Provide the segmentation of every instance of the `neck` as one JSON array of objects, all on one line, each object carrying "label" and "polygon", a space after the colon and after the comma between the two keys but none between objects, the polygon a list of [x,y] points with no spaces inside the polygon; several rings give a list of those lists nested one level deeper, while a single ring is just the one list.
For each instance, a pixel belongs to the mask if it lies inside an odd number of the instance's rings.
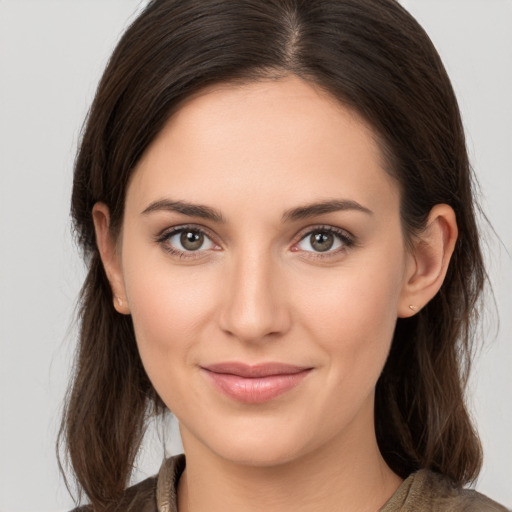
[{"label": "neck", "polygon": [[178,493],[178,512],[223,512],[227,510],[281,512],[292,510],[299,512],[328,511],[340,510],[340,502],[344,510],[356,512],[375,512],[389,499],[401,483],[401,479],[387,466],[379,451],[373,429],[367,435],[343,436],[343,439],[333,438],[331,442],[294,460],[276,465],[256,466],[238,464],[220,457],[199,443],[187,443],[187,435],[183,438],[187,460],[187,467],[179,482]]}]

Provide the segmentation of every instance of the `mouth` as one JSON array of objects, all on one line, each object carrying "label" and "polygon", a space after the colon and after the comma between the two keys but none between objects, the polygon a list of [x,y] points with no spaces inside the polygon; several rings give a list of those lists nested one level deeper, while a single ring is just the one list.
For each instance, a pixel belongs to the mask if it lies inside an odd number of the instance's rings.
[{"label": "mouth", "polygon": [[226,396],[236,401],[251,404],[265,403],[293,389],[301,383],[313,368],[271,362],[257,365],[251,365],[235,362],[226,362],[201,367],[202,371],[215,388]]}]

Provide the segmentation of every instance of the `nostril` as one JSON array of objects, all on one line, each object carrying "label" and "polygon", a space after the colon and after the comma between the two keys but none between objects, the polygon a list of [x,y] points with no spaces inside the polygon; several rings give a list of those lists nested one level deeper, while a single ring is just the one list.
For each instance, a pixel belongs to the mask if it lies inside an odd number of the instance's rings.
[{"label": "nostril", "polygon": [[290,322],[288,314],[283,304],[280,304],[276,301],[244,301],[235,299],[228,302],[222,309],[219,316],[219,327],[226,333],[243,341],[252,342],[274,339],[279,336],[288,331]]},{"label": "nostril", "polygon": [[281,281],[283,274],[276,275],[277,264],[270,259],[268,249],[255,253],[253,243],[247,246],[247,251],[240,251],[230,268],[219,297],[219,305],[218,316],[220,329],[226,333],[243,341],[252,342],[274,339],[288,330],[290,322],[286,304],[286,299]]}]

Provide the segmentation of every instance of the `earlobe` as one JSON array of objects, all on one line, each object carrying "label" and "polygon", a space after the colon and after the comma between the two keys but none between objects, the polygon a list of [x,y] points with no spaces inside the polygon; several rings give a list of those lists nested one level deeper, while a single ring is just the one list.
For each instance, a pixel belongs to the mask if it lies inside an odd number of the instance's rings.
[{"label": "earlobe", "polygon": [[435,296],[441,287],[446,275],[448,268],[456,243],[458,232],[455,213],[451,207],[445,204],[437,204],[430,212],[425,229],[419,235],[415,236],[406,269],[406,274],[398,307],[397,315],[402,318],[413,316]]},{"label": "earlobe", "polygon": [[105,272],[109,281],[112,290],[114,307],[120,314],[130,314],[129,306],[127,301],[122,271],[118,252],[115,241],[110,230],[110,214],[108,206],[98,201],[93,208],[92,213],[96,237],[96,241]]}]

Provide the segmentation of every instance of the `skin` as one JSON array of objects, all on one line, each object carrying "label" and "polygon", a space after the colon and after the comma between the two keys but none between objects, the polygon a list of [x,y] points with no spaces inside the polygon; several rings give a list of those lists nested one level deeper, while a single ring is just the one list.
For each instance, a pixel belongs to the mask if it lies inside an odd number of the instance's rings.
[{"label": "skin", "polygon": [[[373,411],[375,386],[389,350],[397,317],[415,315],[410,305],[420,308],[435,295],[442,283],[457,235],[455,216],[449,206],[439,204],[432,210],[425,231],[406,244],[399,213],[399,186],[387,171],[373,132],[361,118],[322,91],[292,75],[279,80],[211,87],[187,101],[168,123],[143,156],[128,186],[122,232],[116,240],[110,235],[108,206],[98,202],[93,209],[98,245],[115,297],[114,305],[120,314],[131,314],[142,362],[156,390],[178,419],[188,464],[179,486],[179,511],[256,510],[339,510],[339,504],[352,511],[375,510],[384,504],[402,482],[384,462],[376,444]],[[272,400],[257,404],[239,403],[216,390],[200,368],[227,360],[255,364],[271,361],[313,368],[297,387]],[[199,250],[186,252],[178,236],[168,231],[179,226],[203,230],[208,236]],[[223,217],[223,222],[162,207],[162,201],[178,201],[207,206]],[[293,219],[291,210],[332,200],[349,201],[348,208]],[[310,235],[336,229],[343,237],[328,232],[334,248],[323,252],[315,251]]]}]

